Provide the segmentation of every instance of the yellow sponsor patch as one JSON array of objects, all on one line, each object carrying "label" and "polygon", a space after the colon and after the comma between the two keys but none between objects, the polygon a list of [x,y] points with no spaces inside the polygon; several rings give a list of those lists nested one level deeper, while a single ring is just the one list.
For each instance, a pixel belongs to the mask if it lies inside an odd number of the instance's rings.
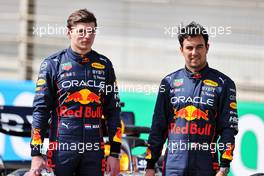
[{"label": "yellow sponsor patch", "polygon": [[104,154],[105,156],[109,156],[110,154],[110,145],[109,144],[105,144],[104,147]]},{"label": "yellow sponsor patch", "polygon": [[93,67],[99,69],[104,69],[105,67],[105,66],[97,62],[95,62],[90,65]]},{"label": "yellow sponsor patch", "polygon": [[37,82],[37,84],[38,86],[43,85],[46,83],[46,80],[42,79],[39,79]]},{"label": "yellow sponsor patch", "polygon": [[210,80],[206,79],[208,80],[204,80],[203,82],[204,84],[209,86],[216,87],[218,86],[218,83],[214,81]]},{"label": "yellow sponsor patch", "polygon": [[233,102],[231,104],[230,102],[230,107],[233,109],[237,109],[237,103]]}]

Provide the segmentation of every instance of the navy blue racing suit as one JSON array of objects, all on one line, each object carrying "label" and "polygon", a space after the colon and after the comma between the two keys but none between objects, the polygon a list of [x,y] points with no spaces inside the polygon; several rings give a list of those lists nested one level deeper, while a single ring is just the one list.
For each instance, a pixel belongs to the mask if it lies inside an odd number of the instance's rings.
[{"label": "navy blue racing suit", "polygon": [[104,118],[107,122],[107,130],[111,147],[110,153],[116,156],[120,151],[121,141],[120,114],[120,110],[118,92],[116,85],[116,78],[112,64],[109,59],[93,50],[83,56],[75,53],[70,47],[57,53],[45,59],[41,64],[37,82],[33,107],[32,139],[31,142],[31,156],[40,156],[44,138],[48,128],[49,130],[49,145],[47,155],[47,163],[48,167],[52,168],[57,176],[88,175],[103,175],[105,170],[104,147],[102,125]]},{"label": "navy blue racing suit", "polygon": [[[236,90],[234,82],[228,77],[220,72],[211,68],[208,65],[198,73],[191,73],[187,68],[181,69],[165,77],[161,82],[154,112],[151,130],[148,142],[147,155],[147,169],[153,169],[161,154],[164,143],[168,141],[163,163],[163,175],[174,176],[214,176],[219,169],[219,165],[218,158],[220,158],[220,167],[229,167],[233,157],[232,155],[235,143],[235,136],[238,132],[237,125],[238,124],[236,100]],[[220,151],[220,157],[218,157],[218,151]]]}]

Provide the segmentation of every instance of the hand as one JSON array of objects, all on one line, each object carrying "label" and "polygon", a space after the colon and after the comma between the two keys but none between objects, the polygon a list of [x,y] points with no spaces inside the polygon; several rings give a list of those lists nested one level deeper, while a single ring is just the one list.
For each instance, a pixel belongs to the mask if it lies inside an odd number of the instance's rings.
[{"label": "hand", "polygon": [[145,176],[155,176],[155,170],[153,169],[146,169],[146,171]]},{"label": "hand", "polygon": [[110,156],[109,156],[107,160],[107,164],[106,173],[109,174],[109,171],[111,176],[115,176],[119,175],[120,171],[120,160],[117,158]]},{"label": "hand", "polygon": [[42,156],[35,156],[33,157],[32,158],[31,167],[30,171],[26,173],[26,176],[38,176],[42,175],[40,173],[42,169],[46,167],[46,163]]},{"label": "hand", "polygon": [[219,171],[218,171],[216,175],[217,176],[226,176],[223,172]]}]

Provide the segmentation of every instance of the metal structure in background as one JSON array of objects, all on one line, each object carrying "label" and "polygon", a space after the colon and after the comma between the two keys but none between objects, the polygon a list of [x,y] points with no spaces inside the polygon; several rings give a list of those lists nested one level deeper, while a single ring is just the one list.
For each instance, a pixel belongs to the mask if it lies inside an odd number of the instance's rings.
[{"label": "metal structure in background", "polygon": [[33,71],[34,48],[34,41],[33,43],[34,38],[33,33],[33,29],[35,22],[34,23],[35,9],[35,0],[20,0],[20,26],[19,47],[19,59],[21,64],[19,68],[20,69],[20,73],[21,79],[30,80],[32,79]]},{"label": "metal structure in background", "polygon": [[59,0],[55,1],[49,0],[42,1],[30,0],[14,0],[10,1],[0,0],[0,79],[31,79],[35,81],[41,60],[53,53],[68,46],[68,42],[63,29],[66,25],[66,19],[71,12],[77,9],[86,8],[94,12],[98,19],[99,31],[94,45],[94,49],[108,56],[113,62],[119,82],[128,82],[140,84],[158,84],[162,77],[175,70],[182,67],[184,62],[178,51],[179,47],[176,34],[172,35],[172,29],[181,23],[186,24],[193,20],[209,27],[231,27],[232,35],[210,36],[210,50],[208,56],[210,66],[217,69],[231,77],[236,82],[238,89],[238,100],[264,101],[264,72],[263,68],[264,62],[264,29],[263,18],[264,2],[259,0],[225,0],[221,3],[217,0],[206,1],[162,0],[114,0],[110,1],[104,0],[91,1],[79,0],[74,1],[66,0]]}]

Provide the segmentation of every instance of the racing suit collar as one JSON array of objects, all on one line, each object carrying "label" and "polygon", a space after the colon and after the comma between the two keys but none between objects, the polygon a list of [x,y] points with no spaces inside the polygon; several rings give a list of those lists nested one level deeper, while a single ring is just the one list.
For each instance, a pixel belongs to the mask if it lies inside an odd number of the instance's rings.
[{"label": "racing suit collar", "polygon": [[84,55],[82,55],[73,51],[71,47],[70,46],[67,50],[67,52],[70,58],[74,60],[79,63],[83,64],[88,62],[93,58],[94,52],[93,50],[92,50]]},{"label": "racing suit collar", "polygon": [[198,72],[192,73],[194,72],[191,72],[185,65],[185,70],[184,68],[185,73],[188,78],[197,79],[199,79],[205,76],[209,69],[208,62],[207,64],[203,69]]}]

